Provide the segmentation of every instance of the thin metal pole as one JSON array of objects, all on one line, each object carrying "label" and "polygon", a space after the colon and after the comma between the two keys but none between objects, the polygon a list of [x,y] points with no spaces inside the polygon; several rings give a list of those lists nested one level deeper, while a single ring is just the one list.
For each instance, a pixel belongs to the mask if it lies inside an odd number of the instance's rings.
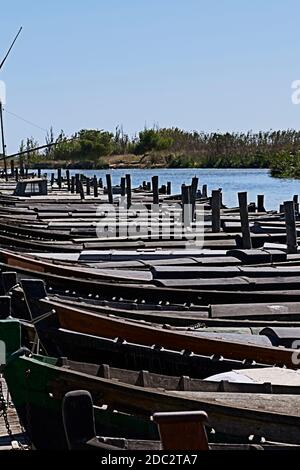
[{"label": "thin metal pole", "polygon": [[8,181],[7,169],[6,154],[5,140],[4,135],[3,116],[3,108],[1,100],[0,102],[0,113],[1,131],[2,149],[3,158],[4,162],[4,166],[5,180]]}]

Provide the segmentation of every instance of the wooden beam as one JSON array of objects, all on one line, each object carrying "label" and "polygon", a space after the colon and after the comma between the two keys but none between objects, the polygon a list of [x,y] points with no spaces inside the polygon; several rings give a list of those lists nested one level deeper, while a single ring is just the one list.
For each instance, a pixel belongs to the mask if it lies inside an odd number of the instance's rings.
[{"label": "wooden beam", "polygon": [[293,201],[285,201],[284,204],[284,209],[286,226],[287,238],[287,250],[289,254],[296,253],[298,248],[297,239],[296,225],[295,216],[295,206]]},{"label": "wooden beam", "polygon": [[212,233],[216,233],[220,232],[221,226],[220,219],[221,199],[221,194],[220,190],[213,190],[212,193],[211,201],[212,219]]},{"label": "wooden beam", "polygon": [[248,215],[247,194],[247,192],[239,192],[238,195],[240,213],[241,225],[242,235],[243,241],[242,239],[243,248],[246,249],[251,249],[252,247],[251,235],[250,232]]}]

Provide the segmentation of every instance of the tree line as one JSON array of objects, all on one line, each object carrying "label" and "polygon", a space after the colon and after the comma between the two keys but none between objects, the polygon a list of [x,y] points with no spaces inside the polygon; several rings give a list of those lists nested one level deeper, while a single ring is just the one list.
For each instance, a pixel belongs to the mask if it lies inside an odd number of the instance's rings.
[{"label": "tree line", "polygon": [[[69,137],[62,131],[55,137],[51,128],[46,137],[46,144],[56,142],[56,146],[47,148],[43,153],[37,152],[29,153],[23,157],[26,162],[33,165],[51,162],[79,163],[86,168],[101,168],[107,166],[107,157],[114,155],[137,155],[141,157],[141,161],[151,166],[159,162],[162,166],[171,167],[244,168],[271,168],[273,176],[293,176],[295,164],[300,174],[300,131],[291,129],[280,131],[226,133],[187,131],[177,128],[158,128],[144,129],[135,136],[131,137],[123,131],[122,127],[117,127],[115,132],[92,129],[83,129]],[[20,147],[20,151],[32,150],[40,144],[35,139],[29,138],[26,142],[22,141]]]}]

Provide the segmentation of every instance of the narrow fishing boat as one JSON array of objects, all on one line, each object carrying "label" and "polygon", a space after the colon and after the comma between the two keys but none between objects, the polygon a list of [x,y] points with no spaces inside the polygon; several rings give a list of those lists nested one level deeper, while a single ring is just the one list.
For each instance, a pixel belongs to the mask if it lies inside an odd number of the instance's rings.
[{"label": "narrow fishing boat", "polygon": [[[226,393],[222,384],[190,379],[185,387],[183,379],[120,369],[113,369],[101,366],[70,362],[64,359],[33,355],[27,349],[20,349],[8,357],[3,372],[19,416],[36,448],[66,448],[67,444],[63,429],[63,422],[61,408],[63,398],[67,392],[78,389],[88,390],[91,394],[95,405],[97,433],[101,435],[139,439],[158,439],[157,429],[148,418],[156,412],[204,410],[208,415],[208,429],[214,428],[214,439],[236,439],[245,443],[251,434],[273,441],[300,444],[299,433],[300,419],[299,412],[299,385],[277,385],[273,376],[273,386],[261,384],[230,384]],[[2,339],[10,344],[8,350],[13,351],[13,337],[2,322],[0,330]],[[15,341],[20,338],[14,321],[16,337]],[[297,372],[289,371],[295,376],[299,383]]]}]

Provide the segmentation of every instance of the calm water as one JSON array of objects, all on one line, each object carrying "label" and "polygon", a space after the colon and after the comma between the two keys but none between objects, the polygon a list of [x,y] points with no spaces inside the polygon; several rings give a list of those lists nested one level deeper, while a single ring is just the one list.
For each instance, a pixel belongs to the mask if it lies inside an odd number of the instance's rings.
[{"label": "calm water", "polygon": [[[248,191],[249,202],[256,200],[257,194],[265,194],[265,207],[268,209],[279,209],[279,204],[286,200],[290,200],[294,194],[300,194],[300,180],[271,178],[269,175],[269,171],[264,169],[161,169],[117,169],[115,170],[84,170],[84,174],[92,176],[96,174],[98,178],[102,177],[105,182],[105,173],[111,173],[113,184],[119,184],[121,176],[129,172],[132,176],[132,183],[133,187],[137,186],[144,180],[149,181],[153,175],[159,175],[159,184],[166,184],[168,180],[172,182],[172,193],[180,192],[181,184],[184,183],[189,184],[192,177],[196,175],[199,179],[199,185],[208,184],[208,190],[223,188],[223,200],[226,205],[231,206],[237,206],[237,192],[242,191]],[[71,176],[80,170],[70,170]],[[52,170],[46,170],[49,174]]]}]

